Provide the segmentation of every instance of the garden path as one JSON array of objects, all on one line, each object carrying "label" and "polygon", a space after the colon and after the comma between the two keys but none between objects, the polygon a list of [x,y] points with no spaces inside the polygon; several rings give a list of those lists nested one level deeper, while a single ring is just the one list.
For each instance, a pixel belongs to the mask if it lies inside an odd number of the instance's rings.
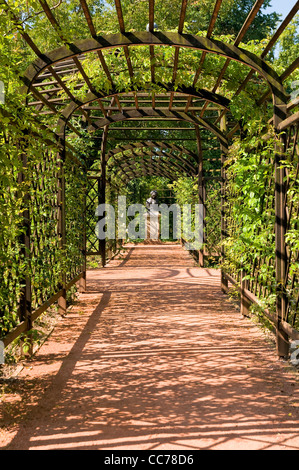
[{"label": "garden path", "polygon": [[33,358],[25,366],[11,386],[10,393],[2,397],[2,430],[0,436],[2,449],[142,450],[251,449],[299,449],[299,421],[298,372],[276,358],[274,343],[253,320],[242,317],[232,302],[220,291],[220,271],[198,268],[189,254],[179,245],[128,245],[123,255],[113,260],[103,269],[88,270],[86,293],[79,294],[78,300],[71,308]]}]

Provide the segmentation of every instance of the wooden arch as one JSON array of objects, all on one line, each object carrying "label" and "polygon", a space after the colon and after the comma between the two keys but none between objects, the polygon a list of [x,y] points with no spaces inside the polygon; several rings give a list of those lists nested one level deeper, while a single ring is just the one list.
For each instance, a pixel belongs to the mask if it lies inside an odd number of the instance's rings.
[{"label": "wooden arch", "polygon": [[[28,68],[24,76],[24,81],[27,93],[32,90],[41,73],[46,69],[53,70],[53,65],[71,59],[75,59],[84,54],[95,51],[102,53],[103,50],[115,48],[146,45],[151,46],[171,46],[177,48],[188,48],[202,51],[205,54],[209,53],[220,55],[231,61],[236,61],[241,63],[260,74],[265,80],[271,91],[274,108],[273,121],[276,128],[286,117],[286,110],[287,96],[280,78],[273,68],[267,64],[265,60],[246,50],[238,47],[234,45],[226,44],[220,41],[188,34],[165,32],[143,32],[129,33],[124,32],[116,34],[105,35],[88,39],[64,46],[50,52],[43,54]],[[93,96],[88,97],[82,101],[73,98],[69,92],[70,102],[66,108],[60,113],[59,134],[61,134],[76,109],[81,108],[88,102],[101,98],[104,96],[101,92],[94,93],[92,84],[81,69]]]},{"label": "wooden arch", "polygon": [[[202,58],[196,68],[193,87],[195,91],[206,55],[210,53],[225,57],[226,61],[216,80],[212,94],[216,92],[226,72],[230,61],[240,62],[250,69],[246,77],[233,93],[235,97],[243,90],[255,71],[261,75],[270,89],[258,100],[258,104],[264,103],[271,93],[274,107],[273,122],[276,131],[284,129],[290,124],[285,120],[287,96],[282,83],[299,65],[299,58],[294,60],[279,77],[264,59],[268,53],[272,50],[278,39],[299,9],[298,0],[267,44],[259,57],[239,47],[241,42],[263,4],[263,0],[256,0],[232,46],[212,39],[213,30],[223,0],[215,0],[214,9],[205,38],[183,33],[185,17],[188,1],[182,0],[177,32],[154,32],[154,0],[149,0],[149,32],[127,32],[121,8],[121,0],[115,0],[115,7],[118,19],[120,34],[97,36],[87,0],[79,0],[89,27],[91,38],[69,44],[57,18],[46,0],[39,0],[43,10],[61,42],[62,46],[54,51],[47,53],[40,50],[28,33],[25,27],[10,9],[7,2],[3,2],[3,8],[17,26],[25,41],[39,58],[28,69],[24,77],[26,94],[31,93],[38,101],[27,103],[35,108],[36,114],[49,113],[61,118],[60,124],[65,136],[65,126],[77,131],[70,121],[77,108],[87,120],[90,118],[84,109],[84,105],[102,97],[109,96],[102,92],[94,90],[93,84],[85,72],[81,61],[85,54],[95,51],[108,78],[112,76],[103,57],[103,51],[120,48],[124,50],[130,76],[135,75],[129,53],[130,46],[148,45],[152,58],[154,54],[154,47],[166,45],[174,47],[173,84],[178,70],[179,49],[188,48],[202,51]],[[287,215],[285,174],[281,164],[284,158],[281,146],[277,145],[275,160],[275,187],[276,283],[277,287],[276,300],[277,304],[276,315],[278,354],[283,357],[287,349],[287,335],[291,330],[282,330],[287,316],[287,305],[285,291],[285,280],[288,276],[286,260],[288,256],[285,239],[285,234],[288,220]],[[87,98],[77,99],[60,75],[62,68],[71,76],[72,70],[81,73],[83,83],[89,88],[90,94]],[[181,115],[176,114],[177,117],[186,119],[190,122],[191,116],[196,127],[209,125],[211,130],[211,122],[204,117],[205,106],[199,117],[192,114],[190,107],[192,93],[190,93],[186,109]],[[221,116],[217,116],[213,124],[223,136],[232,136],[233,132],[227,132],[223,126],[218,128]],[[175,88],[170,88],[168,92],[170,97],[168,112],[182,113],[172,107]],[[62,247],[65,242],[65,222],[62,209],[61,221]],[[117,120],[117,116],[105,115],[100,124],[109,127],[111,118]],[[60,305],[66,305],[66,286],[64,282],[63,290],[59,297]],[[65,101],[59,99],[60,90],[65,91],[68,97]],[[118,90],[114,90],[112,83],[110,96],[119,97]],[[225,236],[225,214],[222,210],[222,230]],[[151,82],[155,84],[154,75],[154,66],[151,66]],[[141,113],[136,99],[135,111]],[[97,128],[99,121],[94,125],[91,119],[90,126]],[[47,81],[52,84],[50,88],[45,89]],[[222,165],[222,176],[225,181],[225,172]],[[221,114],[225,114],[227,108],[223,107]],[[226,142],[223,138],[221,146],[225,147]],[[124,114],[123,109],[119,109],[118,114]],[[152,109],[157,112],[153,101]],[[63,189],[63,177],[60,185]],[[59,108],[61,103],[65,109]],[[245,291],[242,286],[242,296]]]},{"label": "wooden arch", "polygon": [[[177,120],[182,121],[188,122],[206,129],[213,133],[219,140],[221,145],[228,146],[228,141],[225,135],[218,127],[204,119],[196,116],[191,115],[188,113],[179,112],[174,110],[173,111],[167,110],[156,110],[152,108],[142,108],[140,109],[134,109],[131,111],[120,113],[104,118],[95,121],[96,129],[103,128],[113,123],[127,121],[127,120],[139,118],[141,121],[143,117],[160,118],[172,118]],[[91,131],[95,130],[94,125],[90,125],[87,129]]]},{"label": "wooden arch", "polygon": [[[175,144],[168,143],[155,141],[142,141],[144,142],[139,142],[125,145],[121,145],[114,149],[109,151],[106,158],[108,162],[110,157],[119,153],[122,153],[128,150],[131,150],[143,148],[155,149],[157,148],[167,152],[166,155],[175,156],[172,152],[178,152],[185,155],[189,157],[193,162],[198,163],[198,155],[190,150],[182,146]],[[191,164],[185,160],[185,161],[189,166]]]},{"label": "wooden arch", "polygon": [[[122,173],[125,168],[129,168],[134,176],[136,172],[141,176],[146,176],[148,169],[154,170],[154,174],[159,174],[175,180],[178,174],[183,174],[187,176],[196,176],[198,173],[198,162],[195,154],[181,147],[165,145],[161,142],[144,142],[123,146],[108,152],[106,157],[107,163],[107,179],[110,172],[114,170],[115,175],[119,169]],[[193,165],[181,156],[184,151],[193,157]],[[179,150],[179,156],[172,152]]]}]

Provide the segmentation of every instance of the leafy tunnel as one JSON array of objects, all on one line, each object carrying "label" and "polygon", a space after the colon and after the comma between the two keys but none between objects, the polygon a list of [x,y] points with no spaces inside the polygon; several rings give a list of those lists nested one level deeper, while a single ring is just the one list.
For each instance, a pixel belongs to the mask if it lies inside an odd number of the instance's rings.
[{"label": "leafy tunnel", "polygon": [[[204,266],[216,259],[221,266],[221,287],[226,293],[232,284],[240,292],[242,312],[247,312],[250,304],[259,305],[276,330],[278,355],[284,357],[289,355],[290,340],[299,339],[298,306],[298,101],[295,88],[299,62],[297,49],[288,54],[288,60],[277,58],[275,46],[279,43],[282,51],[298,18],[298,0],[283,21],[262,11],[268,0],[230,2],[229,10],[222,0],[210,0],[206,11],[194,1],[164,2],[168,7],[167,20],[160,0],[144,2],[85,0],[70,0],[56,4],[47,0],[14,2],[1,0],[3,35],[1,45],[4,59],[0,71],[7,88],[4,105],[0,107],[2,151],[5,170],[1,180],[4,195],[2,203],[3,223],[2,245],[8,247],[2,258],[1,314],[0,335],[5,346],[32,329],[33,322],[51,305],[57,302],[62,313],[66,309],[68,292],[79,282],[81,291],[86,288],[87,255],[99,255],[103,266],[122,241],[97,240],[94,231],[96,205],[116,201],[119,194],[126,194],[132,203],[137,201],[137,188],[157,186],[168,190],[165,201],[202,204],[204,208],[204,242],[197,254],[199,265]],[[229,30],[222,29],[225,22],[230,25]]]}]

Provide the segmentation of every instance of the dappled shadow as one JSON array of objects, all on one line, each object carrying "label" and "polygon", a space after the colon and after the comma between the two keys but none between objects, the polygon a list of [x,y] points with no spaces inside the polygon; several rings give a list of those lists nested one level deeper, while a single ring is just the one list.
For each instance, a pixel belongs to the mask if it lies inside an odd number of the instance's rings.
[{"label": "dappled shadow", "polygon": [[21,376],[16,387],[24,385],[34,398],[32,403],[27,395],[10,413],[17,426],[7,449],[229,449],[271,449],[276,448],[299,449],[298,410],[296,406],[296,380],[275,357],[273,346],[266,342],[260,330],[247,319],[242,319],[219,289],[219,272],[215,270],[206,271],[195,268],[166,269],[163,277],[163,269],[140,269],[107,269],[89,272],[88,292],[80,295],[79,301],[56,331],[48,344],[43,346],[32,364],[33,368]]},{"label": "dappled shadow", "polygon": [[130,249],[128,249],[124,258],[118,265],[118,267],[121,267],[125,265],[129,260],[132,254],[133,250],[132,248]]},{"label": "dappled shadow", "polygon": [[108,267],[124,267],[128,268],[137,267],[168,267],[175,266],[190,267],[195,265],[194,259],[191,256],[188,251],[183,249],[180,245],[175,244],[169,245],[161,243],[150,245],[140,243],[134,247],[130,246],[125,247],[125,253],[119,258],[114,259],[109,262]]}]

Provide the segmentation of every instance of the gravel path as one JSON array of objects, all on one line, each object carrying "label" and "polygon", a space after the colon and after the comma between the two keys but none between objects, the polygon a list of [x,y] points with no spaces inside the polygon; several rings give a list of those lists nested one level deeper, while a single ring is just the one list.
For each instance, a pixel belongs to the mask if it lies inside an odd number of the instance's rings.
[{"label": "gravel path", "polygon": [[220,289],[220,274],[218,270],[196,268],[191,258],[179,245],[128,247],[125,255],[109,263],[106,268],[88,271],[88,291],[82,294],[32,360],[28,362],[15,381],[9,383],[1,400],[1,449],[17,450],[78,449],[120,450],[125,449],[153,450],[238,449],[299,449],[299,418],[298,373],[287,364],[277,360],[273,343],[252,320],[244,319]]}]

